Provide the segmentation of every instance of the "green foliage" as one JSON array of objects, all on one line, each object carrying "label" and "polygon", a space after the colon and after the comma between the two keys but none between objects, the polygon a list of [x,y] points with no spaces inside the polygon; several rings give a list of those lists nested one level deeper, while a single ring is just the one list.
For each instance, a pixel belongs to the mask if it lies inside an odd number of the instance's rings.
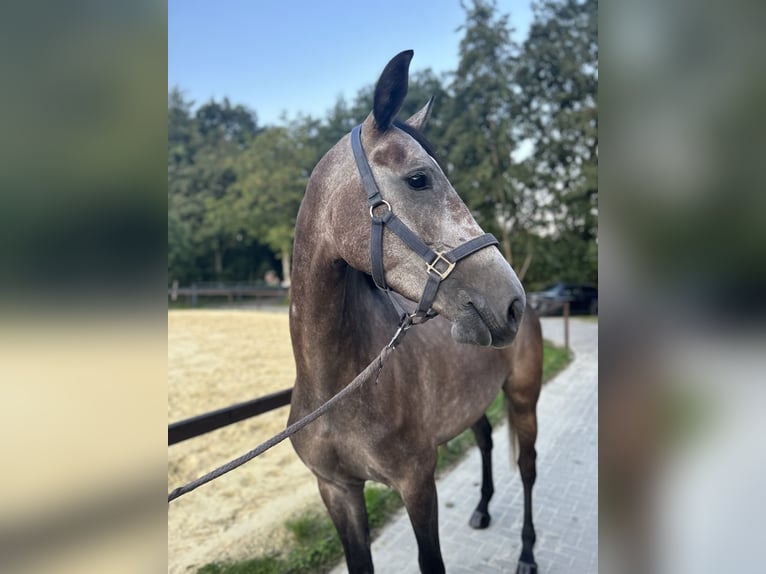
[{"label": "green foliage", "polygon": [[297,542],[304,543],[323,538],[328,532],[327,525],[332,529],[332,524],[328,517],[322,515],[308,513],[286,521],[285,525],[293,534]]},{"label": "green foliage", "polygon": [[471,6],[466,8],[466,23],[460,46],[460,60],[449,87],[450,97],[446,104],[446,114],[449,119],[444,128],[444,144],[448,149],[447,159],[453,184],[477,214],[483,227],[498,234],[506,257],[512,262],[511,234],[518,224],[516,215],[521,212],[518,206],[521,188],[516,182],[518,175],[512,160],[512,153],[516,146],[512,116],[513,103],[516,98],[511,78],[515,64],[516,47],[511,39],[511,29],[508,15],[497,15],[494,3],[483,0],[475,0]]},{"label": "green foliage", "polygon": [[223,279],[223,260],[227,251],[237,246],[242,240],[240,222],[241,216],[236,210],[236,192],[232,187],[236,180],[235,163],[245,141],[255,130],[255,119],[239,106],[232,108],[226,101],[222,107],[212,102],[200,108],[195,118],[191,114],[191,102],[187,102],[176,88],[169,94],[168,127],[168,220],[169,280],[178,279],[190,280],[201,279],[195,272],[196,267],[207,267],[200,264],[200,259],[208,259],[208,266],[213,268],[212,278]]},{"label": "green foliage", "polygon": [[547,203],[547,208],[536,217],[541,228],[552,228],[554,241],[565,242],[571,256],[581,267],[569,266],[548,278],[597,281],[596,251],[598,196],[598,110],[597,106],[598,70],[597,0],[547,0],[537,6],[535,19],[525,42],[515,77],[519,87],[521,124],[525,135],[534,146],[533,154],[526,160],[529,176],[527,185],[539,191],[539,197]]},{"label": "green foliage", "polygon": [[169,170],[174,166],[192,163],[195,151],[199,147],[201,139],[194,120],[191,115],[191,109],[192,103],[184,99],[182,92],[175,86],[168,95],[168,160]]},{"label": "green foliage", "polygon": [[[434,96],[435,102],[427,131],[453,183],[482,226],[499,237],[503,252],[520,273],[523,268],[525,285],[538,286],[558,279],[597,283],[598,153],[598,57],[596,0],[544,0],[535,7],[535,17],[526,40],[519,46],[512,41],[512,17],[499,12],[495,0],[473,0],[464,4],[466,16],[457,69],[441,77],[429,70],[413,73],[400,117],[406,119]],[[294,221],[311,170],[325,152],[371,112],[374,85],[362,86],[353,99],[339,98],[323,119],[305,115],[279,126],[259,126],[254,112],[228,101],[210,101],[196,108],[176,87],[168,93],[168,277],[182,282],[262,278],[263,271],[291,253]]]},{"label": "green foliage", "polygon": [[374,531],[383,526],[389,516],[401,507],[403,503],[399,493],[381,485],[368,485],[365,489],[365,500],[368,513],[369,522],[371,530]]},{"label": "green foliage", "polygon": [[543,383],[547,382],[566,367],[572,359],[572,352],[564,348],[556,346],[544,339],[543,372]]},{"label": "green foliage", "polygon": [[178,280],[180,284],[185,284],[193,278],[189,275],[189,270],[193,268],[194,259],[193,240],[192,231],[190,225],[185,221],[180,218],[178,212],[169,210],[168,215],[168,276]]},{"label": "green foliage", "polygon": [[299,137],[286,128],[276,127],[266,129],[257,136],[250,146],[237,157],[235,175],[237,182],[234,186],[235,203],[234,210],[241,218],[238,222],[238,229],[261,241],[276,253],[280,254],[291,251],[295,220],[308,180],[308,170],[304,167],[305,159],[296,143]]},{"label": "green foliage", "polygon": [[223,103],[219,104],[212,100],[200,107],[196,114],[197,127],[201,136],[207,144],[220,145],[225,142],[243,146],[258,132],[255,114],[240,105],[232,106],[227,98],[224,98]]},{"label": "green foliage", "polygon": [[276,574],[284,572],[281,568],[282,562],[278,556],[274,555],[270,555],[237,562],[215,563],[208,564],[197,570],[197,574]]}]

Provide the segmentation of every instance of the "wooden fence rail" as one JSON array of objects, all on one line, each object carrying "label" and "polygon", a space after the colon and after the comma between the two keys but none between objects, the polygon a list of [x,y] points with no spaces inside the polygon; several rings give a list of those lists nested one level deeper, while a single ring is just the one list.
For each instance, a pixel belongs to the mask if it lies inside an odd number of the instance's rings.
[{"label": "wooden fence rail", "polygon": [[173,423],[168,426],[168,446],[172,445],[177,443],[269,411],[288,405],[291,399],[292,387],[275,393],[206,413]]},{"label": "wooden fence rail", "polygon": [[193,285],[190,287],[180,287],[174,286],[168,288],[168,295],[171,301],[175,301],[180,297],[190,298],[192,306],[196,305],[200,296],[211,297],[226,297],[229,302],[240,301],[245,297],[253,297],[257,299],[272,299],[277,301],[285,299],[288,295],[289,289],[285,287],[264,287],[242,286],[238,285],[230,286],[199,286]]}]

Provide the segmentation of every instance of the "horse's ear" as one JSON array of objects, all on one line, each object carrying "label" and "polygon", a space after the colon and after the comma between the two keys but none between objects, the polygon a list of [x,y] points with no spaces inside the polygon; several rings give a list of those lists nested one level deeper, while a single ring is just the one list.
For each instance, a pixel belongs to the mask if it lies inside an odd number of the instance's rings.
[{"label": "horse's ear", "polygon": [[419,131],[423,131],[426,124],[430,116],[431,111],[434,98],[432,96],[424,106],[417,112],[407,119],[405,123]]},{"label": "horse's ear", "polygon": [[376,85],[374,96],[373,114],[377,128],[382,132],[389,128],[399,112],[408,90],[408,76],[410,62],[414,53],[412,49],[397,54],[385,67]]}]

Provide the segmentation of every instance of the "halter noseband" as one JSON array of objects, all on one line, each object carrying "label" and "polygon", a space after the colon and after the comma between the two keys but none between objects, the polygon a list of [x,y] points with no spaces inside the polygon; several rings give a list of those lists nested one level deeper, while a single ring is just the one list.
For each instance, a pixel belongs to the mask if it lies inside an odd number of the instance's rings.
[{"label": "halter noseband", "polygon": [[[437,314],[431,308],[441,282],[449,276],[457,262],[479,250],[492,245],[498,245],[496,238],[488,233],[474,238],[449,251],[433,251],[395,215],[390,204],[384,200],[376,183],[361,143],[361,125],[357,125],[351,132],[351,144],[354,157],[370,207],[371,224],[371,239],[370,243],[372,276],[376,285],[388,295],[401,317],[400,328],[392,342],[393,344],[400,333],[412,324],[424,322]],[[391,296],[391,292],[385,281],[383,263],[383,233],[385,225],[394,233],[412,250],[426,262],[427,281],[415,313],[406,313]],[[376,215],[376,208],[385,208],[383,215]]]}]

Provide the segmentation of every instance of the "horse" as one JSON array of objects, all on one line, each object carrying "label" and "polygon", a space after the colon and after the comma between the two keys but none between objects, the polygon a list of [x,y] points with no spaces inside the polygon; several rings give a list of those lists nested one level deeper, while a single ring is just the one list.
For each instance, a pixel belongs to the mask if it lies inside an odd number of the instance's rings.
[{"label": "horse", "polygon": [[[542,379],[542,339],[539,319],[526,307],[523,287],[492,236],[484,233],[450,183],[422,133],[434,99],[405,121],[396,119],[408,90],[409,65],[414,52],[409,49],[390,60],[375,85],[373,110],[362,123],[327,152],[312,171],[296,222],[289,322],[296,369],[289,424],[322,405],[364,369],[387,343],[397,345],[382,367],[378,380],[363,385],[336,407],[290,438],[297,455],[317,478],[319,492],[341,540],[349,573],[373,572],[369,526],[363,491],[368,479],[398,490],[409,516],[417,542],[420,571],[432,573],[445,572],[439,541],[435,474],[438,446],[471,427],[481,451],[483,476],[480,501],[469,521],[473,528],[486,528],[490,522],[488,505],[494,489],[491,472],[491,428],[484,412],[502,388],[505,393],[513,446],[518,447],[518,463],[524,490],[524,519],[518,573],[536,573],[531,495],[536,473],[536,407]],[[401,312],[421,295],[416,312]]]}]

